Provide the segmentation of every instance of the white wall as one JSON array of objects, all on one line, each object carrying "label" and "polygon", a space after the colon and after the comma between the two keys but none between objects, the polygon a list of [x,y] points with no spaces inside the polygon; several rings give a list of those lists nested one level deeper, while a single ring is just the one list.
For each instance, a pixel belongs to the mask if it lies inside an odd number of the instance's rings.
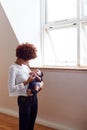
[{"label": "white wall", "polygon": [[[4,107],[7,106],[8,103],[10,103],[10,99],[9,101],[10,97],[8,100],[7,84],[8,74],[8,69],[10,65],[15,59],[15,49],[17,44],[18,46],[18,42],[14,33],[7,19],[7,18],[4,13],[2,8],[1,7],[0,5],[0,106],[3,106],[4,103]],[[12,104],[11,105],[12,107]],[[9,105],[8,106],[9,108]]]},{"label": "white wall", "polygon": [[[45,75],[44,79],[45,81],[45,85],[44,89],[42,93],[40,93],[39,100],[40,104],[39,105],[39,117],[47,120],[55,123],[58,125],[55,127],[60,128],[58,127],[62,128],[64,124],[65,126],[63,127],[67,126],[66,130],[73,128],[78,128],[82,130],[86,130],[87,128],[87,71],[63,70],[55,70],[57,71],[51,70],[44,70],[44,75]],[[68,128],[69,127],[71,128]]]},{"label": "white wall", "polygon": [[[40,63],[41,55],[41,51],[40,47],[41,49],[40,40],[40,29],[41,31],[40,24],[40,17],[41,13],[40,8],[40,0],[25,0],[27,1],[23,0],[22,1],[20,0],[16,0],[12,1],[10,0],[9,2],[6,0],[1,0],[2,7],[3,7],[6,14],[15,33],[18,40],[20,44],[22,43],[29,42],[35,44],[35,45],[38,49],[38,57],[34,60],[32,60],[32,64],[31,65],[33,66],[33,64],[37,66],[38,64],[38,60],[39,62],[39,66],[41,66],[41,61]],[[31,63],[31,61],[29,62]]]},{"label": "white wall", "polygon": [[[86,130],[87,128],[87,80],[87,71],[83,71],[57,70],[51,70],[43,69],[44,75],[44,84],[45,82],[44,88],[41,93],[38,94],[39,104],[38,116],[37,121],[38,122],[42,124],[50,126],[57,129],[66,130],[71,130],[77,128],[80,130]],[[0,112],[2,112],[13,115],[18,116],[18,109],[16,99],[16,97],[9,97],[8,94],[8,89],[7,85],[8,79],[8,70],[10,65],[15,59],[15,49],[18,44],[17,38],[16,38],[14,33],[2,9],[0,5]]]}]

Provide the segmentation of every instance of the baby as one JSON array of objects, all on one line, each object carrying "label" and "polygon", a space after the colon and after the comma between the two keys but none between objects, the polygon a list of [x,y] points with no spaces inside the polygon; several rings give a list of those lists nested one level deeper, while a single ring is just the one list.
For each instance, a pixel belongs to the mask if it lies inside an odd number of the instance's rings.
[{"label": "baby", "polygon": [[31,75],[35,77],[33,81],[29,83],[28,89],[33,89],[37,91],[37,92],[41,90],[39,89],[42,89],[40,85],[40,82],[43,81],[43,72],[38,69],[35,70],[29,73]]}]

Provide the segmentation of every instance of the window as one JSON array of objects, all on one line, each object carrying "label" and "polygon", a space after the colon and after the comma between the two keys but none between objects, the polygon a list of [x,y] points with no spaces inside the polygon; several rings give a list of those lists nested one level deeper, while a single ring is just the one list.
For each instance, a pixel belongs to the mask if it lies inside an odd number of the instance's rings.
[{"label": "window", "polygon": [[14,0],[16,1],[8,0],[10,1],[5,0],[1,0],[0,6],[1,4],[3,8],[14,32],[20,44],[21,43],[28,41],[35,44],[37,46],[38,50],[38,58],[35,60],[31,62],[31,65],[35,67],[37,66],[42,67],[61,67],[59,66],[68,67],[77,67],[81,67],[86,66],[87,68],[87,0],[36,0],[21,0]]},{"label": "window", "polygon": [[[76,66],[74,67],[81,66],[87,66],[87,0],[43,0],[42,6],[44,3],[42,14],[43,12],[44,22],[43,21],[44,28],[44,32],[43,49],[44,47],[43,54],[44,59],[43,62],[44,66],[52,66],[56,67],[61,66]],[[45,6],[45,10],[44,8]]]}]

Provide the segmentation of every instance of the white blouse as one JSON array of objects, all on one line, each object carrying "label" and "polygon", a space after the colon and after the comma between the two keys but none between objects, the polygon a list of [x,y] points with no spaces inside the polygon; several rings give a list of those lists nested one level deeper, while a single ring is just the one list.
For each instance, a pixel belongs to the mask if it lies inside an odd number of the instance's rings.
[{"label": "white blouse", "polygon": [[9,69],[8,85],[9,95],[10,96],[17,96],[22,95],[26,96],[26,92],[28,85],[28,84],[24,86],[23,82],[29,78],[29,73],[32,71],[27,67],[29,66],[27,66],[23,64],[24,65],[19,65],[15,63],[11,65]]}]

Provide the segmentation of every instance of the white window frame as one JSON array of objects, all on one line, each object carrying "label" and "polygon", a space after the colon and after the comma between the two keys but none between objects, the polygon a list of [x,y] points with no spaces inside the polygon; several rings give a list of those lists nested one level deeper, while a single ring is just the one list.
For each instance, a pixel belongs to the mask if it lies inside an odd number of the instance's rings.
[{"label": "white window frame", "polygon": [[[82,13],[78,10],[84,9],[83,8],[82,0],[77,0],[77,18],[75,19],[69,19],[57,21],[55,22],[47,23],[47,19],[46,12],[47,14],[46,9],[46,0],[41,0],[41,36],[42,50],[43,64],[43,66],[47,67],[44,65],[44,40],[46,33],[45,35],[45,30],[51,30],[59,28],[69,27],[75,25],[73,26],[77,26],[77,66],[75,67],[83,67],[81,66],[80,65],[80,34],[81,36],[80,32],[80,28],[82,23],[85,24],[87,23],[87,17],[82,18],[80,17],[84,14],[80,14]],[[60,66],[56,66],[56,68],[58,67]],[[50,65],[49,67],[51,67]],[[78,6],[79,5],[81,6]]]}]

